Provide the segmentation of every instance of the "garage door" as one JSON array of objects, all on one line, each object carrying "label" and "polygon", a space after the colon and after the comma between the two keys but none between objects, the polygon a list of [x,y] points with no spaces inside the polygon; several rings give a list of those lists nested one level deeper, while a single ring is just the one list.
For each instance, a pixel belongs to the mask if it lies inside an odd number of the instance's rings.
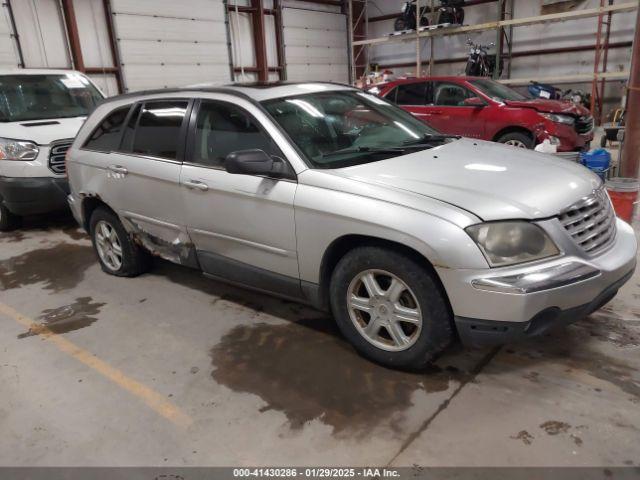
[{"label": "garage door", "polygon": [[17,68],[20,64],[14,39],[12,26],[7,3],[2,3],[2,18],[0,18],[0,67],[5,68]]},{"label": "garage door", "polygon": [[287,80],[330,81],[348,83],[349,79],[346,18],[344,14],[308,10],[293,8],[283,8],[284,44]]},{"label": "garage door", "polygon": [[224,5],[220,0],[191,0],[187,9],[183,2],[172,0],[112,0],[112,11],[114,15],[114,28],[122,64],[125,89],[131,91],[145,89],[175,87],[207,82],[230,82],[230,71]]}]

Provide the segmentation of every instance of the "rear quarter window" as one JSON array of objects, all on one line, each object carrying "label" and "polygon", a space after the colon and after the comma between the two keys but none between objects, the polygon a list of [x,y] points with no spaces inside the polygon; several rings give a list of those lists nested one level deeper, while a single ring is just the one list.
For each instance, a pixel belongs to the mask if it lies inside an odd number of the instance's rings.
[{"label": "rear quarter window", "polygon": [[116,109],[109,114],[95,129],[85,143],[83,148],[100,151],[114,151],[118,149],[120,141],[122,129],[131,105],[127,105]]}]

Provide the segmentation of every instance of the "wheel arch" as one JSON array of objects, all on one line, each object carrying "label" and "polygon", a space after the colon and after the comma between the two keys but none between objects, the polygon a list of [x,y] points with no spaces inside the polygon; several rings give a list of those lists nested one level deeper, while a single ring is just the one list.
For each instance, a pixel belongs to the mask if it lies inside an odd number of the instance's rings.
[{"label": "wheel arch", "polygon": [[94,211],[99,207],[103,207],[113,212],[113,211],[99,196],[95,195],[90,196],[88,195],[82,198],[81,205],[82,226],[85,230],[85,231],[89,232],[90,228],[90,223],[91,217]]},{"label": "wheel arch", "polygon": [[439,276],[436,271],[432,262],[422,253],[411,247],[396,241],[373,236],[358,234],[347,234],[333,240],[324,252],[320,265],[319,282],[317,296],[315,303],[323,309],[329,309],[329,289],[331,277],[339,261],[349,252],[356,248],[370,246],[388,248],[405,254],[429,271],[438,284],[447,301],[450,310],[451,308],[446,291]]},{"label": "wheel arch", "polygon": [[492,141],[496,142],[503,136],[510,133],[522,133],[526,135],[532,139],[535,143],[536,137],[533,131],[523,126],[515,125],[511,125],[500,130],[492,136]]}]

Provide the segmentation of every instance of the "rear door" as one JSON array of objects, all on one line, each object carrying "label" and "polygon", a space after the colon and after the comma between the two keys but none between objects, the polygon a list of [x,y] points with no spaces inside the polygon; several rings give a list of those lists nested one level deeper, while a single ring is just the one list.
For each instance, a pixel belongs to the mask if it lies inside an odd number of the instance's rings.
[{"label": "rear door", "polygon": [[443,133],[460,135],[475,138],[484,138],[486,118],[483,107],[465,105],[465,99],[478,96],[476,94],[464,86],[457,83],[444,81],[434,81],[432,86],[433,96],[433,104],[428,122],[433,127]]},{"label": "rear door", "polygon": [[385,98],[392,101],[405,110],[411,113],[419,119],[430,125],[430,119],[433,114],[433,111],[430,98],[431,98],[430,91],[431,83],[427,81],[418,81],[420,82],[405,83],[398,85],[393,91],[388,94]]},{"label": "rear door", "polygon": [[148,100],[135,104],[128,114],[118,150],[109,153],[106,164],[107,180],[104,190],[105,200],[118,213],[129,228],[133,230],[151,251],[170,260],[184,263],[189,253],[187,249],[188,242],[179,181],[187,124],[186,120],[191,101],[185,98]]},{"label": "rear door", "polygon": [[240,150],[259,149],[274,157],[287,161],[264,125],[256,118],[265,116],[249,102],[237,98],[233,101],[202,99],[192,116],[186,156],[180,177],[188,231],[195,245],[201,266],[206,273],[229,280],[294,297],[300,294],[294,215],[294,198],[297,187],[295,179],[272,178],[261,176],[230,174],[224,169],[224,160],[229,153]]}]

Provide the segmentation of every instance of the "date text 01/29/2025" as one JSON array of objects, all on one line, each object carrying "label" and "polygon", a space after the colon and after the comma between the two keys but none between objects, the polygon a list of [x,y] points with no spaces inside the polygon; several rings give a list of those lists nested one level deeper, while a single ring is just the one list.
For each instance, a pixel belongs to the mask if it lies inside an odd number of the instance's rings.
[{"label": "date text 01/29/2025", "polygon": [[289,467],[287,468],[239,468],[233,470],[233,476],[237,478],[249,477],[266,478],[294,478],[298,477],[303,478],[393,478],[401,476],[396,469],[380,468],[331,468],[327,467],[311,468],[301,468]]}]

